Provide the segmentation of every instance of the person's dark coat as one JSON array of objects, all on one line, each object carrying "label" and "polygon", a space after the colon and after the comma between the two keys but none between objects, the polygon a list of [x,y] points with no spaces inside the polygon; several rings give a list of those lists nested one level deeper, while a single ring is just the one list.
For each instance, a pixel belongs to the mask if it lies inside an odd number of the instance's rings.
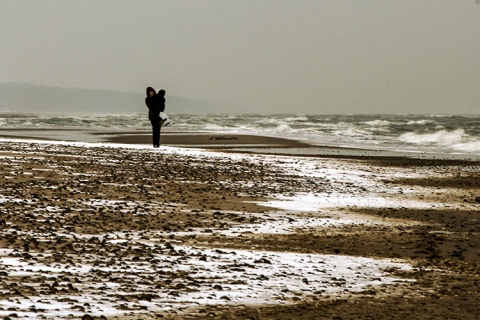
[{"label": "person's dark coat", "polygon": [[[148,87],[146,90],[146,94],[145,103],[148,108],[149,112],[148,116],[149,116],[150,121],[151,120],[159,118],[159,113],[163,110],[160,110],[161,108],[158,97],[155,91],[152,87]],[[150,92],[154,92],[154,96],[150,96]]]}]

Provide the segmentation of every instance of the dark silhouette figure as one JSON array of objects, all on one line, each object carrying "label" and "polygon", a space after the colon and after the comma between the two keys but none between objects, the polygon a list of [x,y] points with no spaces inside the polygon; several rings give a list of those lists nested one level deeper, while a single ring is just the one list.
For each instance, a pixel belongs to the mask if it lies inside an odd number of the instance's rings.
[{"label": "dark silhouette figure", "polygon": [[145,103],[148,108],[148,116],[152,126],[153,147],[157,149],[160,145],[160,131],[161,127],[160,112],[164,110],[165,106],[165,98],[160,96],[156,94],[156,91],[151,87],[146,88],[146,94]]}]

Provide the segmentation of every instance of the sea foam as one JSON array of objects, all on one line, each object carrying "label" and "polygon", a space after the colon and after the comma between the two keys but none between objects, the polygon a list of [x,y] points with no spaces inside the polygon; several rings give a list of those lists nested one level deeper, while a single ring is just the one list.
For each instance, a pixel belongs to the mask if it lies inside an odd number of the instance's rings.
[{"label": "sea foam", "polygon": [[429,133],[408,132],[399,136],[400,141],[411,144],[423,145],[427,144],[436,145],[448,148],[455,151],[464,152],[476,152],[480,151],[480,140],[465,133],[465,129],[457,129],[452,131],[444,130],[440,130],[435,132]]}]

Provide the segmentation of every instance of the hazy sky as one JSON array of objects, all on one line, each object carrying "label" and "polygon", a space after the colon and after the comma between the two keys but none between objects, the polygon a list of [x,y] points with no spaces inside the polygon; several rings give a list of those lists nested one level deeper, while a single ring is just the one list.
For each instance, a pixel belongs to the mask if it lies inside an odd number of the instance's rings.
[{"label": "hazy sky", "polygon": [[237,102],[245,111],[293,113],[480,113],[480,7],[476,0],[206,0],[0,0],[0,82],[27,82],[33,84],[143,92],[148,85],[165,88],[168,94],[193,98]]}]

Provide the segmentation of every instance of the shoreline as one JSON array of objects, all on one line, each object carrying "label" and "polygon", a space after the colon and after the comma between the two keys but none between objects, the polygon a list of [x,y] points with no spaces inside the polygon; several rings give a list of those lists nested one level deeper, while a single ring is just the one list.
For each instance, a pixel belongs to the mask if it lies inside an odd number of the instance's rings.
[{"label": "shoreline", "polygon": [[[422,152],[398,151],[379,149],[356,148],[344,146],[322,145],[280,137],[266,136],[254,134],[238,134],[215,132],[174,132],[168,131],[161,134],[161,146],[170,146],[186,148],[191,148],[255,154],[270,154],[290,156],[303,156],[354,159],[396,159],[407,158],[425,160],[471,161],[476,162],[480,161],[480,155],[472,154],[445,154]],[[68,141],[95,143],[114,143],[130,145],[151,145],[151,131],[128,130],[120,131],[99,131],[68,129],[57,130],[53,129],[0,129],[0,138],[9,139]]]}]

